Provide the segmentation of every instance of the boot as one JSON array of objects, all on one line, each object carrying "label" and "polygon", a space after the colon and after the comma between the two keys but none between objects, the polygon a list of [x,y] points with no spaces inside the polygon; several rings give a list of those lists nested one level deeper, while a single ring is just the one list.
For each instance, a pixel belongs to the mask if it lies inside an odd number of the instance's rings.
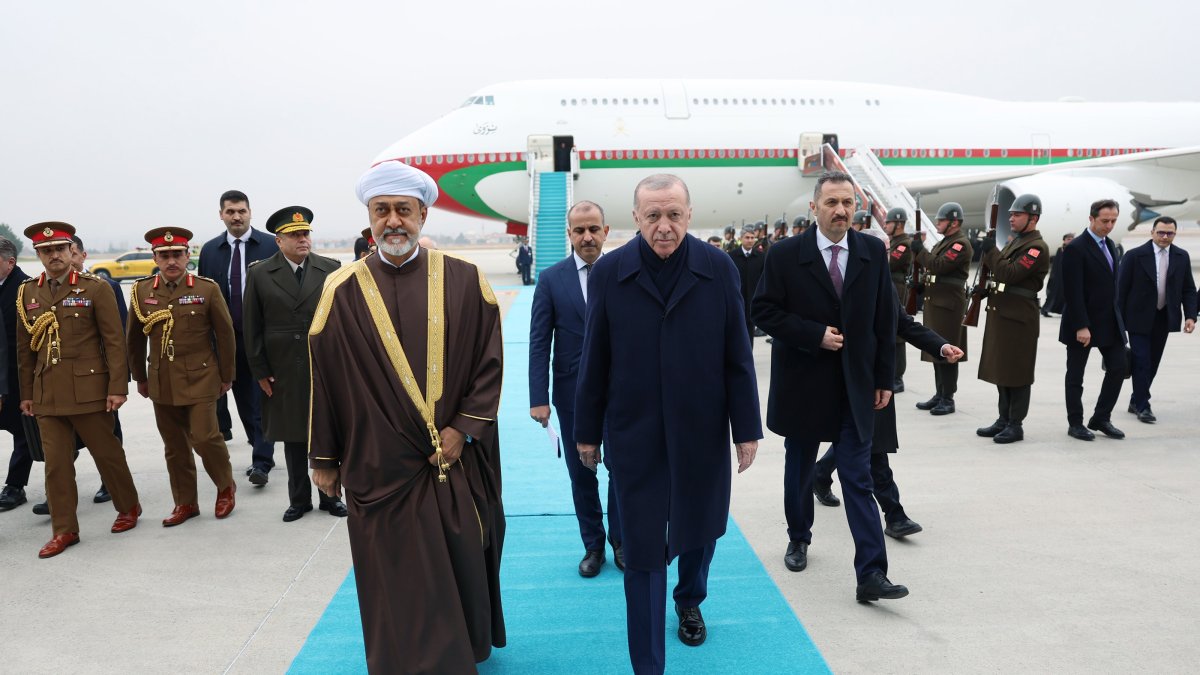
[{"label": "boot", "polygon": [[1008,420],[1002,417],[998,419],[988,427],[978,428],[976,431],[977,435],[983,437],[994,437],[1005,429],[1009,424]]},{"label": "boot", "polygon": [[993,437],[993,442],[1001,444],[1007,444],[1023,440],[1023,430],[1021,422],[1013,422],[1007,426],[1004,430]]},{"label": "boot", "polygon": [[926,401],[916,403],[916,408],[922,410],[928,411],[933,409],[941,403],[943,397],[939,394],[935,394],[932,398]]}]

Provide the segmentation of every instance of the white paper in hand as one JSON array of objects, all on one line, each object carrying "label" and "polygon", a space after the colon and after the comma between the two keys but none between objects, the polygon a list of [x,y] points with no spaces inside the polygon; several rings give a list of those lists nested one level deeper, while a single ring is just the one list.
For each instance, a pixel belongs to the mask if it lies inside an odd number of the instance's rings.
[{"label": "white paper in hand", "polygon": [[550,444],[552,448],[558,457],[561,457],[560,444],[560,437],[558,431],[556,430],[552,421],[548,421],[546,429]]}]

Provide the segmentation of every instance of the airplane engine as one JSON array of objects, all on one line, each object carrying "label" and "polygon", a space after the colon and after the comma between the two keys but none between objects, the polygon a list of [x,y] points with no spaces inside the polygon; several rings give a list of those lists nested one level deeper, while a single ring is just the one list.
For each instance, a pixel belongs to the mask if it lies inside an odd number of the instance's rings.
[{"label": "airplane engine", "polygon": [[[1106,198],[1117,200],[1123,217],[1137,210],[1133,196],[1123,185],[1106,178],[1072,176],[1068,174],[1049,173],[1011,179],[997,184],[988,202],[985,217],[990,221],[993,203],[999,206],[997,229],[998,241],[1004,242],[1011,234],[1008,217],[1008,209],[1018,196],[1028,193],[1036,194],[1042,201],[1044,211],[1038,223],[1038,228],[1047,242],[1058,242],[1064,232],[1078,233],[1087,226],[1091,203]],[[1112,234],[1119,237],[1124,228],[1117,227]]]}]

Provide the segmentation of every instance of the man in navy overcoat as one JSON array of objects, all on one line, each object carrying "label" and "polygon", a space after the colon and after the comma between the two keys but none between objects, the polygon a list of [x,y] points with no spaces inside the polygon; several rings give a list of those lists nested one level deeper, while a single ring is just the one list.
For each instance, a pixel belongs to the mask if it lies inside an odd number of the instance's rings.
[{"label": "man in navy overcoat", "polygon": [[[605,531],[596,473],[581,464],[574,441],[575,394],[585,326],[586,286],[593,265],[599,260],[609,228],[605,222],[603,208],[591,201],[580,201],[568,211],[568,236],[572,246],[571,255],[546,269],[539,277],[533,300],[529,338],[529,370],[530,416],[544,427],[548,425],[551,399],[548,372],[553,369],[553,403],[559,419],[559,430],[572,490],[573,502],[586,554],[579,564],[580,576],[597,577],[605,560]],[[612,544],[617,567],[624,569],[620,530],[620,519],[614,482],[610,480],[607,495],[609,530],[607,538]],[[551,367],[551,346],[553,342],[553,363]]]},{"label": "man in navy overcoat", "polygon": [[835,441],[836,468],[843,488],[847,519],[855,545],[856,598],[861,601],[906,597],[908,590],[887,580],[887,560],[882,529],[874,501],[870,454],[876,411],[885,408],[891,398],[894,376],[897,297],[891,281],[886,248],[877,238],[848,229],[857,202],[852,179],[842,172],[827,172],[819,178],[811,207],[817,217],[817,227],[771,247],[752,307],[755,324],[774,338],[767,418],[768,428],[785,438],[784,504],[789,538],[784,564],[793,572],[805,569],[813,519],[814,462],[820,441]]},{"label": "man in navy overcoat", "polygon": [[717,539],[726,532],[731,483],[730,438],[736,443],[739,472],[751,466],[761,434],[756,379],[736,269],[728,255],[687,234],[692,209],[686,185],[675,175],[653,175],[640,182],[634,193],[634,218],[641,235],[602,258],[591,271],[588,288],[588,311],[576,404],[575,437],[584,466],[596,467],[598,446],[607,426],[606,453],[622,516],[629,653],[634,673],[662,673],[665,666],[665,622],[666,564],[678,556],[680,581],[673,592],[681,642],[694,647],[705,641],[706,629],[699,607],[707,594],[707,575]]}]

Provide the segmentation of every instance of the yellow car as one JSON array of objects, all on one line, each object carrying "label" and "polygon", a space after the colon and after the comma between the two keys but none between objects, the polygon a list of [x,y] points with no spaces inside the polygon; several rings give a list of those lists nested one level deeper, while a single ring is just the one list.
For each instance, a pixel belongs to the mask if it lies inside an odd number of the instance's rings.
[{"label": "yellow car", "polygon": [[[119,279],[138,278],[147,276],[157,272],[158,268],[154,261],[152,252],[148,250],[136,250],[120,255],[114,260],[104,260],[95,262],[88,265],[89,271],[94,274],[103,278]],[[187,264],[187,271],[195,271],[197,264],[197,258],[193,256]]]}]

